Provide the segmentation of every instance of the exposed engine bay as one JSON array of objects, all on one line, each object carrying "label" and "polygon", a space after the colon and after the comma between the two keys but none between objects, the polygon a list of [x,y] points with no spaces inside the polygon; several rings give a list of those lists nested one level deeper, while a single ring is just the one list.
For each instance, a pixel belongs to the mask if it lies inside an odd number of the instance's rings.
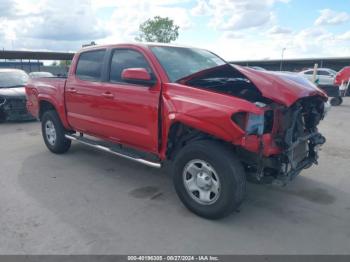
[{"label": "exposed engine bay", "polygon": [[262,94],[256,86],[246,77],[241,73],[229,65],[225,65],[213,69],[198,77],[193,78],[186,82],[186,84],[192,86],[217,92],[226,94],[247,100],[251,102],[260,102],[267,103],[271,102],[271,101],[263,97]]},{"label": "exposed engine bay", "polygon": [[325,137],[319,133],[317,127],[320,121],[324,118],[326,110],[324,101],[318,97],[309,97],[299,100],[291,107],[282,109],[279,113],[279,120],[277,132],[275,139],[276,144],[283,149],[282,154],[278,155],[279,163],[275,169],[280,171],[276,175],[283,178],[283,180],[290,180],[300,173],[301,170],[309,167],[313,164],[317,164],[318,156],[318,150],[326,141]]}]

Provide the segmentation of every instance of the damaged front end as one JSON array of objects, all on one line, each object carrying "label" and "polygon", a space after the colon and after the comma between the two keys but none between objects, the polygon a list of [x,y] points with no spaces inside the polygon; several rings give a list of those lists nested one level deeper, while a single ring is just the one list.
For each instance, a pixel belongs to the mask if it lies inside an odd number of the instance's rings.
[{"label": "damaged front end", "polygon": [[[299,174],[301,170],[308,168],[314,164],[317,164],[319,147],[326,142],[325,137],[319,132],[317,127],[319,123],[324,117],[328,109],[323,97],[319,96],[312,96],[299,99],[290,107],[274,104],[269,105],[265,110],[264,123],[264,131],[251,135],[247,134],[243,140],[242,144],[242,148],[238,149],[243,163],[251,180],[259,182],[272,182],[284,185],[289,181]],[[251,147],[258,144],[257,150]],[[266,117],[266,112],[269,112],[270,117]],[[267,126],[270,130],[265,130]]]},{"label": "damaged front end", "polygon": [[[231,142],[234,146],[237,154],[243,164],[249,177],[258,182],[277,182],[281,184],[285,184],[299,174],[301,170],[317,164],[319,147],[327,140],[320,134],[317,127],[320,121],[325,117],[328,107],[326,94],[308,81],[293,73],[267,72],[258,71],[238,66],[224,65],[203,71],[180,80],[182,84],[231,96],[239,99],[232,106],[233,112],[231,116],[232,128],[235,132]],[[237,103],[242,101],[246,103]]]},{"label": "damaged front end", "polygon": [[283,120],[288,119],[287,122],[282,121],[282,125],[281,136],[276,138],[277,143],[283,148],[282,158],[282,174],[286,175],[288,179],[292,179],[296,175],[303,169],[309,167],[313,164],[317,164],[318,152],[319,147],[326,142],[326,138],[319,133],[317,127],[321,119],[323,119],[325,110],[325,104],[322,99],[315,97],[311,97],[309,98],[305,98],[298,101],[286,112],[282,119]]},{"label": "damaged front end", "polygon": [[34,120],[33,116],[29,114],[26,108],[26,97],[20,96],[0,96],[0,122],[10,121],[29,120]]}]

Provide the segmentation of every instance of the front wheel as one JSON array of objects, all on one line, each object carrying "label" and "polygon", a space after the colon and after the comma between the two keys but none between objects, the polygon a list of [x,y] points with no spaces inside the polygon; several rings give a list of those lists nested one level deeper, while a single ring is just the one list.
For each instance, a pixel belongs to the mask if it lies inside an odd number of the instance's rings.
[{"label": "front wheel", "polygon": [[56,111],[51,110],[45,112],[42,117],[42,133],[44,141],[48,149],[52,152],[57,154],[61,154],[67,152],[71,145],[71,141],[65,138],[65,130]]},{"label": "front wheel", "polygon": [[185,146],[177,155],[174,162],[173,177],[175,189],[180,199],[186,207],[196,214],[209,219],[218,219],[226,216],[239,207],[242,202],[244,197],[246,180],[244,171],[242,166],[233,153],[231,149],[216,141],[203,140],[191,143]]}]

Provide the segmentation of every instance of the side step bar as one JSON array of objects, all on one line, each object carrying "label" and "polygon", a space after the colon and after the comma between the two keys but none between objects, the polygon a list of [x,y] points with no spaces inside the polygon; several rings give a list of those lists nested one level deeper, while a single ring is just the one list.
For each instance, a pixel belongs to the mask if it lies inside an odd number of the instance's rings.
[{"label": "side step bar", "polygon": [[100,150],[103,151],[116,155],[120,157],[134,161],[154,168],[160,168],[162,167],[161,163],[154,162],[146,160],[136,155],[128,155],[113,149],[110,147],[99,144],[98,143],[97,141],[87,139],[83,137],[66,134],[65,133],[65,137],[70,140],[79,142],[80,143]]}]

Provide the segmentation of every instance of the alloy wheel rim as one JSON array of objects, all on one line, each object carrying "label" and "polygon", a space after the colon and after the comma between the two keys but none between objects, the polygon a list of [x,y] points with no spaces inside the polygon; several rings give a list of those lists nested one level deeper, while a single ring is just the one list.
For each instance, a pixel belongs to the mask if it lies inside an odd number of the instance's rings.
[{"label": "alloy wheel rim", "polygon": [[47,140],[51,146],[55,145],[56,139],[57,137],[55,127],[52,121],[50,120],[48,120],[45,124],[45,132]]},{"label": "alloy wheel rim", "polygon": [[199,159],[189,161],[184,168],[183,173],[183,182],[187,192],[191,197],[194,200],[198,203],[204,205],[209,205],[215,203],[218,199],[220,195],[220,180],[214,168],[207,162]]}]

